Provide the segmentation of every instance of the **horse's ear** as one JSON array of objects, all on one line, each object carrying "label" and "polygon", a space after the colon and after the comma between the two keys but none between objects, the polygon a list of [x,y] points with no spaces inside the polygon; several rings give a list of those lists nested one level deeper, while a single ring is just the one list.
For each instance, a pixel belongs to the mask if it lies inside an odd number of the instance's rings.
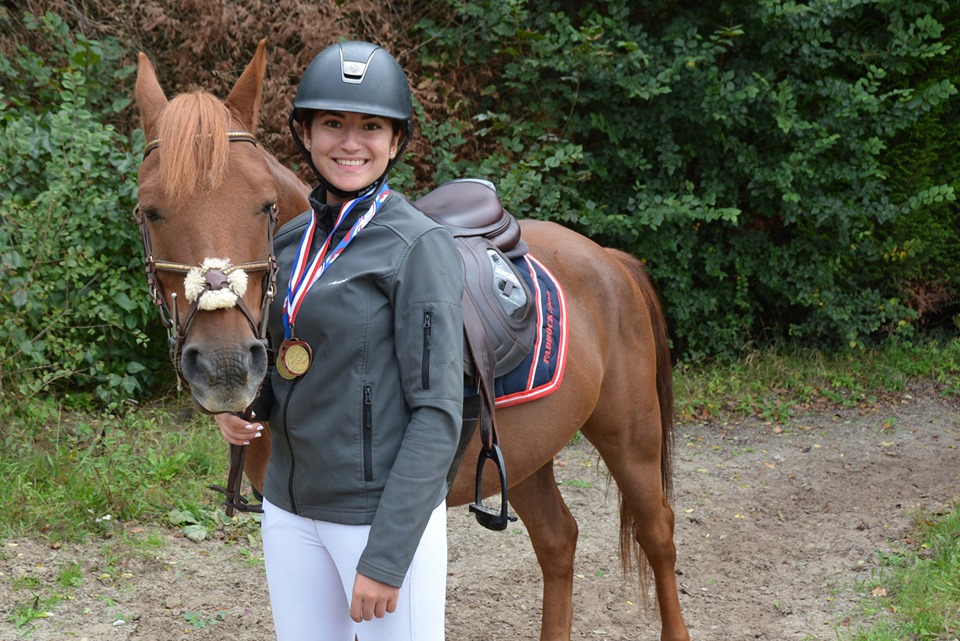
[{"label": "horse's ear", "polygon": [[226,99],[225,103],[238,118],[248,131],[254,132],[258,124],[263,82],[266,68],[265,38],[258,43],[255,54]]},{"label": "horse's ear", "polygon": [[153,65],[144,53],[140,52],[138,58],[137,78],[135,88],[135,97],[140,113],[143,130],[148,141],[156,138],[157,124],[160,114],[167,105],[167,99],[158,81]]}]

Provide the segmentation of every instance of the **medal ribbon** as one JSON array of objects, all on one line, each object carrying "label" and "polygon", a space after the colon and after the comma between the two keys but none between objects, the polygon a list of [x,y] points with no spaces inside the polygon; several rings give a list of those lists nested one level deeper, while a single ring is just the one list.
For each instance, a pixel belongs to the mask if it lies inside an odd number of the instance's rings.
[{"label": "medal ribbon", "polygon": [[389,186],[385,182],[374,198],[369,208],[352,226],[341,240],[328,255],[328,250],[334,235],[342,222],[357,204],[367,199],[369,195],[364,196],[344,202],[331,231],[318,253],[307,267],[309,251],[318,224],[315,210],[302,237],[292,272],[283,306],[283,320],[285,339],[291,338],[293,326],[303,300],[307,292],[337,258],[341,255],[348,245],[370,221],[390,194]]}]

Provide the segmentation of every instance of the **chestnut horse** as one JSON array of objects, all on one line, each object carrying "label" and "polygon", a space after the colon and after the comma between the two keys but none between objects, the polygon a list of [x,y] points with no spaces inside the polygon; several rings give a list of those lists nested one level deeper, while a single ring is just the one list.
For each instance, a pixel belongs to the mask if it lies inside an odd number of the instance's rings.
[{"label": "chestnut horse", "polygon": [[[571,639],[573,567],[578,528],[559,491],[553,474],[553,458],[579,430],[595,446],[618,485],[621,504],[620,552],[625,571],[638,564],[641,581],[652,569],[663,641],[689,641],[689,634],[681,616],[675,572],[674,515],[669,503],[673,406],[671,369],[664,319],[650,281],[640,262],[624,253],[603,248],[579,234],[549,222],[522,221],[522,234],[532,252],[561,282],[567,298],[569,335],[568,360],[560,389],[543,399],[499,409],[497,415],[499,438],[508,474],[511,505],[527,527],[543,576],[542,641]],[[168,101],[146,56],[140,53],[135,95],[149,145],[139,172],[138,216],[142,221],[154,293],[169,323],[176,365],[198,405],[208,412],[242,411],[251,402],[266,372],[266,353],[260,330],[263,299],[270,297],[272,213],[279,211],[279,225],[307,209],[308,188],[257,143],[251,134],[256,129],[266,60],[263,40],[224,103],[204,92],[182,94]],[[249,444],[245,472],[254,487],[262,487],[270,438],[260,438]],[[474,500],[475,466],[463,464],[448,497],[448,506],[465,505]],[[464,460],[477,460],[480,439],[475,439]],[[485,492],[497,493],[496,478],[491,481]]]}]

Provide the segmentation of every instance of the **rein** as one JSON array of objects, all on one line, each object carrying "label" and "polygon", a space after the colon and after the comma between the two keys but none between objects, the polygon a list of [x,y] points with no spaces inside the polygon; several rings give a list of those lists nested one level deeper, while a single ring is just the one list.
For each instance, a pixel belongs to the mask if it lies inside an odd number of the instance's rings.
[{"label": "rein", "polygon": [[[255,335],[266,343],[266,331],[269,306],[275,294],[278,267],[273,251],[275,230],[279,215],[277,203],[272,204],[269,214],[268,235],[269,253],[266,259],[233,265],[228,260],[206,259],[199,266],[157,259],[153,255],[152,243],[140,203],[135,206],[133,213],[141,232],[149,291],[154,303],[160,311],[161,321],[168,333],[171,359],[176,369],[178,380],[178,391],[182,389],[183,377],[181,367],[181,358],[188,331],[198,311],[239,307]],[[158,275],[159,271],[183,274],[185,278],[185,292],[189,306],[181,323],[176,292],[171,293],[173,310],[168,304]],[[255,320],[250,310],[243,300],[248,273],[263,272],[262,296],[259,325]],[[256,139],[252,134],[242,131],[227,132],[229,142],[248,142],[257,145]],[[155,139],[145,146],[143,155],[144,159],[160,146],[160,139]]]}]

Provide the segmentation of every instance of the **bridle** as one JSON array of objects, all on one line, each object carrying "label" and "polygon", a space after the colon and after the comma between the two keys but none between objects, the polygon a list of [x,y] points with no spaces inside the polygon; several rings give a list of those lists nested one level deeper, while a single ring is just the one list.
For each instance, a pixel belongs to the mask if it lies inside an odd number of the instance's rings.
[{"label": "bridle", "polygon": [[[274,234],[279,214],[276,202],[270,207],[268,229],[269,254],[265,260],[248,262],[232,265],[228,259],[205,259],[198,265],[190,265],[154,258],[151,239],[140,203],[132,211],[141,231],[150,296],[160,312],[162,325],[167,329],[170,346],[170,356],[176,369],[178,380],[178,390],[182,388],[181,358],[188,331],[198,311],[229,308],[235,306],[240,309],[257,338],[266,344],[266,336],[269,307],[275,293],[278,268],[274,253]],[[185,275],[185,292],[189,305],[181,322],[176,292],[171,293],[173,309],[168,305],[162,285],[158,276],[159,272],[171,272]],[[260,320],[258,324],[243,299],[246,288],[247,274],[263,272]],[[244,131],[231,131],[226,134],[230,142],[247,142],[257,145],[257,140],[252,134]],[[160,146],[160,139],[145,144],[143,159]]]}]

